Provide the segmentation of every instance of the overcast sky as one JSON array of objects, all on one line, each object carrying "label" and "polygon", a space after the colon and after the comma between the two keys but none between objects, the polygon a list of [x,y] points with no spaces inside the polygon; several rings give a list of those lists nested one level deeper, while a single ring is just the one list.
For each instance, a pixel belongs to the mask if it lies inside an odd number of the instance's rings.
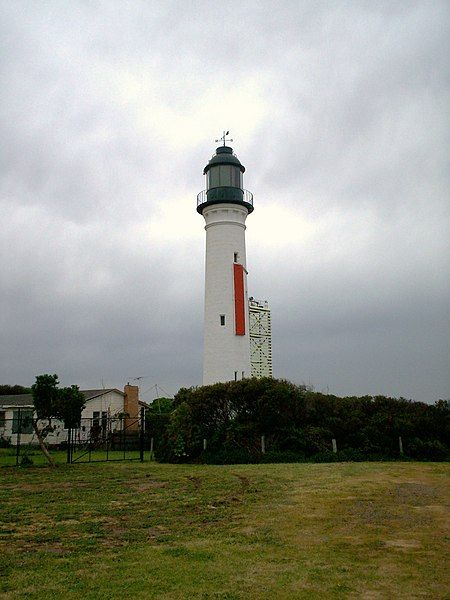
[{"label": "overcast sky", "polygon": [[63,384],[78,384],[81,388],[120,387],[137,376],[145,399],[154,398],[155,384],[172,394],[181,386],[201,385],[205,224],[196,211],[196,194],[204,188],[202,170],[217,146],[213,140],[230,128],[234,150],[246,168],[244,186],[254,193],[255,212],[246,220],[249,295],[269,301],[272,312],[274,375],[340,395],[386,394],[428,401],[450,397],[449,314],[449,63],[448,1],[215,1],[1,1],[1,90],[0,383],[31,385],[37,373],[58,373]]}]

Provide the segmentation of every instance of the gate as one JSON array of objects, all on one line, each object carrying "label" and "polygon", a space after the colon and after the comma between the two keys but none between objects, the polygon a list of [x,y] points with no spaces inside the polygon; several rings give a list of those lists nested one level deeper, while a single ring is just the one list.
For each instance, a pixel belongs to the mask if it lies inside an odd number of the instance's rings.
[{"label": "gate", "polygon": [[144,461],[145,427],[145,415],[144,408],[141,408],[139,415],[132,417],[125,415],[114,417],[103,415],[99,418],[82,419],[78,428],[68,429],[67,446],[67,462],[72,464],[77,463],[112,461],[135,460]]}]

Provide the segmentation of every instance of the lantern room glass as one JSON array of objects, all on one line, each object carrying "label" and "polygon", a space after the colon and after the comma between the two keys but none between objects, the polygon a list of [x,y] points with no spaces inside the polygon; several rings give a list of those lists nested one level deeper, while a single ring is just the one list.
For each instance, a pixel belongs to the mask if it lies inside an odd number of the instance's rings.
[{"label": "lantern room glass", "polygon": [[207,190],[218,187],[233,187],[242,189],[242,174],[239,167],[232,165],[215,165],[210,168],[207,174]]}]

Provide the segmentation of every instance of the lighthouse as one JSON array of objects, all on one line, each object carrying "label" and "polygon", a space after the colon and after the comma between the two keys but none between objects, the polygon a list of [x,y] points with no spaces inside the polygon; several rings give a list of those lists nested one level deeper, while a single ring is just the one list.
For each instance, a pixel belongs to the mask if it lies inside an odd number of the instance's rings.
[{"label": "lighthouse", "polygon": [[203,377],[203,385],[242,379],[251,376],[249,330],[245,234],[247,217],[253,210],[253,195],[243,188],[243,175],[245,168],[233,152],[232,148],[226,144],[227,140],[224,132],[221,145],[203,170],[206,180],[206,189],[197,195],[197,211],[205,218],[206,242],[204,336]]}]

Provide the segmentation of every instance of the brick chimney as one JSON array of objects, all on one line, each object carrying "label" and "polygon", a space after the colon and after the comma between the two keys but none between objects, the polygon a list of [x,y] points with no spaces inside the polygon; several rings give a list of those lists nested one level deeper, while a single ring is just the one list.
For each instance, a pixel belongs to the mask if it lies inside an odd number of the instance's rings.
[{"label": "brick chimney", "polygon": [[137,431],[139,428],[139,403],[138,405],[139,397],[139,387],[128,384],[124,388],[124,412],[128,414],[128,417],[125,417],[125,426],[128,431]]}]

